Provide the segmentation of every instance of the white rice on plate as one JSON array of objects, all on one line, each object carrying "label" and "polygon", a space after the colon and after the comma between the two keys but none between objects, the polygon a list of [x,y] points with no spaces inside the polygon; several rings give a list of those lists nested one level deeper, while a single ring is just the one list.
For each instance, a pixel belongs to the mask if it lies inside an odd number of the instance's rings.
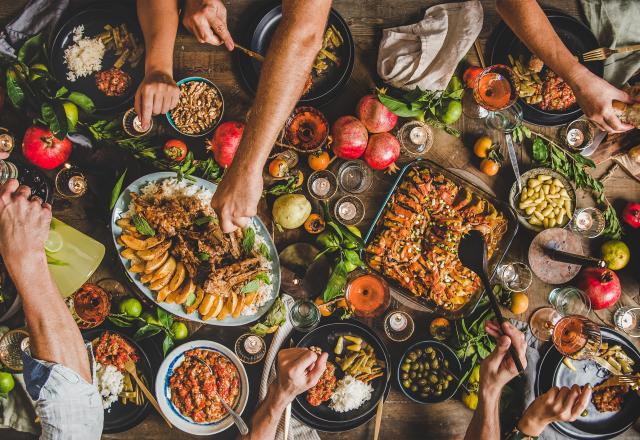
[{"label": "white rice on plate", "polygon": [[370,385],[356,379],[352,375],[347,375],[336,383],[337,385],[331,397],[331,401],[328,407],[337,412],[345,412],[359,408],[362,404],[371,399],[372,392],[375,390]]},{"label": "white rice on plate", "polygon": [[64,52],[64,59],[68,68],[67,77],[69,81],[74,82],[79,78],[85,77],[95,72],[102,70],[102,62],[105,52],[105,46],[101,39],[84,37],[84,25],[78,25],[73,30],[73,44],[66,48]]},{"label": "white rice on plate", "polygon": [[96,375],[98,389],[102,398],[103,408],[107,409],[111,407],[112,403],[116,402],[120,393],[122,392],[124,385],[124,375],[114,365],[104,365],[97,362]]}]

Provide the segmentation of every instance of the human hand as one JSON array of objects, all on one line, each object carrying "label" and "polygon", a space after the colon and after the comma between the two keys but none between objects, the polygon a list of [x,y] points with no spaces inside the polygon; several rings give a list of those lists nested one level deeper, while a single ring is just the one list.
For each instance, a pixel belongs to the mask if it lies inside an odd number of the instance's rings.
[{"label": "human hand", "polygon": [[163,114],[176,107],[178,103],[179,93],[179,89],[173,79],[171,74],[157,70],[153,70],[145,75],[143,80],[136,91],[134,106],[142,125],[142,130],[147,130],[153,115]]},{"label": "human hand", "polygon": [[196,38],[201,43],[206,43],[218,46],[224,44],[229,51],[234,50],[234,43],[227,27],[227,12],[225,7],[221,0],[186,0],[185,10],[183,20],[183,24]]},{"label": "human hand", "polygon": [[7,152],[0,152],[0,159],[2,159],[3,160],[8,158],[9,157],[9,153]]},{"label": "human hand", "polygon": [[575,385],[571,388],[564,387],[560,388],[554,387],[534,400],[524,413],[518,424],[518,429],[524,434],[531,436],[539,436],[546,426],[553,422],[574,422],[587,407],[590,401],[592,392],[591,388],[588,384],[583,387]]},{"label": "human hand", "polygon": [[568,81],[576,97],[577,102],[582,109],[585,115],[601,129],[611,133],[628,131],[634,127],[629,124],[622,123],[617,115],[612,102],[616,100],[629,104],[635,103],[629,94],[615,87],[605,80],[592,73],[588,69],[584,68],[579,71],[579,73]]},{"label": "human hand", "polygon": [[19,184],[17,180],[11,179],[0,186],[0,252],[6,264],[31,264],[33,258],[39,255],[44,256],[44,244],[47,238],[52,214],[50,205],[35,196],[30,200],[31,188]]},{"label": "human hand", "polygon": [[297,395],[302,393],[315,386],[326,369],[327,353],[323,353],[319,356],[314,352],[308,349],[301,348],[282,349],[278,354],[278,372],[276,389],[289,401],[293,400]]},{"label": "human hand", "polygon": [[239,168],[232,165],[220,183],[212,199],[211,204],[218,217],[222,231],[226,233],[232,232],[239,227],[243,228],[247,226],[251,218],[257,214],[257,207],[262,193],[263,185],[262,175],[260,170],[255,171],[239,171]]},{"label": "human hand", "polygon": [[483,360],[480,369],[480,392],[492,392],[499,393],[506,384],[519,374],[508,348],[513,345],[517,353],[524,368],[526,368],[527,363],[525,354],[526,350],[525,335],[510,323],[506,322],[499,326],[497,322],[491,321],[487,321],[485,328],[488,334],[496,339],[496,347],[488,357]]}]

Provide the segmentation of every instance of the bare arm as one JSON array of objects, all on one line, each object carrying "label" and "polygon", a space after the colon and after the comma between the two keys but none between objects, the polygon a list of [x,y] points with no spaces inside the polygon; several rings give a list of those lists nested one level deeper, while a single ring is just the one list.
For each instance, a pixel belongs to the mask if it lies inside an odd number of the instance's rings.
[{"label": "bare arm", "polygon": [[30,345],[32,354],[35,358],[64,365],[81,375],[87,382],[91,382],[89,359],[83,339],[77,326],[50,275],[43,246],[48,233],[51,217],[51,207],[37,199],[29,201],[30,189],[24,186],[18,187],[17,180],[10,180],[0,187],[0,252],[10,275],[22,299],[25,316],[30,336]]},{"label": "bare arm", "polygon": [[629,103],[633,102],[627,94],[592,73],[574,57],[558,36],[536,0],[496,0],[496,6],[499,13],[507,24],[526,46],[556,73],[568,83],[574,92],[578,103],[589,118],[603,129],[613,132],[630,130],[632,126],[622,123],[615,114],[612,104],[613,99]]},{"label": "bare arm", "polygon": [[501,436],[500,431],[499,405],[500,399],[501,389],[484,390],[480,388],[478,398],[478,406],[474,413],[471,421],[465,435],[465,440],[499,440]]},{"label": "bare arm", "polygon": [[248,117],[246,129],[232,165],[215,193],[212,204],[221,220],[222,229],[227,232],[246,225],[249,218],[255,215],[262,190],[262,169],[284,123],[301,95],[314,60],[320,48],[327,19],[331,4],[331,0],[283,0],[283,17],[273,38],[263,66],[255,101]]}]

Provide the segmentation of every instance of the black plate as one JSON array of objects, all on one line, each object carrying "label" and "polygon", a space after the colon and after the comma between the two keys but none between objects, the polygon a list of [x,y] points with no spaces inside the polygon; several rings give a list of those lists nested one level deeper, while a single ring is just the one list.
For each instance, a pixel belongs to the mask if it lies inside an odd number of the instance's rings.
[{"label": "black plate", "polygon": [[[574,423],[553,423],[552,427],[557,431],[572,438],[582,440],[603,440],[613,438],[621,434],[633,425],[639,414],[640,398],[636,393],[631,392],[626,398],[622,410],[616,413],[610,412],[601,413],[597,411],[593,404],[589,404],[587,416],[578,418]],[[574,384],[583,385],[589,383],[594,386],[604,381],[608,374],[605,370],[592,361],[572,361],[577,371],[573,372],[562,364],[563,356],[551,345],[542,358],[538,367],[538,374],[536,380],[536,396],[543,394],[553,386],[570,386]],[[640,351],[627,339],[612,330],[601,327],[603,342],[620,345],[623,349],[636,363],[636,371],[640,366]]]},{"label": "black plate", "polygon": [[[132,104],[137,87],[144,77],[144,55],[136,67],[132,68],[128,62],[122,67],[123,71],[129,74],[132,78],[129,88],[124,95],[111,97],[106,95],[97,89],[94,77],[95,73],[71,82],[66,77],[68,69],[64,59],[64,50],[73,43],[73,29],[79,25],[84,25],[84,37],[94,37],[102,33],[106,24],[117,25],[126,23],[128,30],[135,35],[141,45],[145,43],[136,17],[135,9],[118,6],[109,6],[92,4],[81,9],[73,15],[54,32],[50,45],[49,57],[52,74],[59,82],[70,90],[84,93],[92,99],[95,105],[96,113],[101,114],[120,111]],[[112,67],[117,58],[113,51],[107,51],[104,56],[102,64],[103,70]]]},{"label": "black plate", "polygon": [[437,397],[434,396],[427,399],[423,399],[406,389],[402,385],[402,380],[400,377],[401,372],[400,367],[409,353],[414,350],[430,347],[440,351],[445,359],[449,361],[449,371],[456,377],[460,377],[462,367],[459,359],[450,347],[438,341],[432,340],[426,340],[415,343],[405,351],[400,361],[396,374],[396,380],[401,391],[410,399],[418,403],[425,404],[431,404],[445,401],[454,396],[458,388],[458,383],[451,382],[447,390],[443,392],[441,396]]},{"label": "black plate", "polygon": [[[104,424],[103,433],[110,434],[122,432],[132,428],[139,424],[147,417],[151,407],[149,402],[145,397],[145,402],[139,406],[130,403],[123,405],[119,400],[113,403],[109,409],[104,411]],[[105,331],[117,334],[122,337],[135,348],[139,358],[137,365],[138,369],[145,378],[150,390],[154,389],[154,383],[155,375],[146,352],[136,341],[121,332],[104,328],[87,330],[83,332],[83,338],[88,342],[100,337]],[[151,344],[151,340],[148,339],[143,342]]]},{"label": "black plate", "polygon": [[[299,395],[294,401],[292,407],[292,413],[299,420],[315,429],[328,432],[343,432],[357,427],[369,421],[375,414],[379,400],[388,394],[390,383],[390,356],[381,340],[366,325],[354,320],[345,321],[326,324],[318,327],[302,337],[296,346],[301,347],[317,346],[329,354],[329,360],[335,362],[334,347],[339,336],[349,334],[363,338],[363,340],[372,345],[378,358],[385,362],[386,368],[384,376],[373,380],[370,384],[374,389],[370,400],[364,403],[360,408],[343,413],[339,413],[330,409],[326,402],[317,407],[310,406],[306,400],[306,393]],[[336,364],[336,379],[341,379],[344,375]]]},{"label": "black plate", "polygon": [[[553,9],[544,9],[545,12],[557,34],[573,55],[580,55],[590,50],[600,47],[596,38],[587,26],[580,21],[568,15]],[[512,54],[516,58],[520,55],[524,55],[526,59],[531,53],[527,48],[504,22],[500,22],[489,39],[488,48],[490,64],[502,64],[509,65],[508,54]],[[548,126],[565,124],[580,117],[583,113],[577,104],[567,110],[561,111],[548,111],[542,110],[519,99],[518,101],[522,107],[524,120],[534,124]],[[603,76],[604,62],[583,63],[595,74],[601,77]]]},{"label": "black plate", "polygon": [[[328,25],[334,25],[345,40],[341,47],[337,49],[337,54],[342,62],[338,67],[333,67],[324,75],[318,79],[315,79],[314,84],[310,92],[299,100],[299,104],[318,106],[328,103],[339,91],[350,78],[354,66],[355,56],[355,47],[352,35],[347,23],[335,9],[331,9],[328,21]],[[273,35],[282,17],[282,6],[278,4],[259,15],[258,19],[249,25],[242,41],[249,49],[262,54],[266,54]],[[235,55],[242,81],[246,87],[252,94],[256,94],[261,68],[261,63],[243,54],[238,50]]]}]

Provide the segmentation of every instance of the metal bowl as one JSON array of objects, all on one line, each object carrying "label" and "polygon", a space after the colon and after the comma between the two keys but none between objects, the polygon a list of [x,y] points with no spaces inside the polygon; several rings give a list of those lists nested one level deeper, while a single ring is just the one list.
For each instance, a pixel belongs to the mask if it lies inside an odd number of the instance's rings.
[{"label": "metal bowl", "polygon": [[[527,187],[527,183],[529,179],[534,178],[541,174],[548,175],[561,181],[571,200],[571,213],[567,213],[568,219],[566,223],[562,225],[556,225],[556,227],[564,227],[571,219],[576,207],[576,193],[574,188],[570,181],[563,175],[549,168],[544,167],[540,167],[529,170],[521,175],[523,189]],[[538,232],[542,231],[545,227],[530,224],[527,219],[531,217],[518,208],[519,193],[517,187],[517,183],[514,181],[509,193],[509,203],[516,213],[517,218],[520,224],[527,229],[533,231]]]},{"label": "metal bowl", "polygon": [[175,124],[171,115],[171,110],[165,114],[168,121],[172,128],[182,135],[189,137],[197,138],[202,137],[210,133],[215,129],[222,119],[224,114],[225,104],[223,95],[219,88],[211,81],[209,79],[201,77],[188,77],[180,80],[176,83],[179,88],[183,84],[193,82],[203,82],[214,88],[219,94],[221,102],[221,110],[218,117],[211,126],[196,134],[191,134],[181,131]]}]

